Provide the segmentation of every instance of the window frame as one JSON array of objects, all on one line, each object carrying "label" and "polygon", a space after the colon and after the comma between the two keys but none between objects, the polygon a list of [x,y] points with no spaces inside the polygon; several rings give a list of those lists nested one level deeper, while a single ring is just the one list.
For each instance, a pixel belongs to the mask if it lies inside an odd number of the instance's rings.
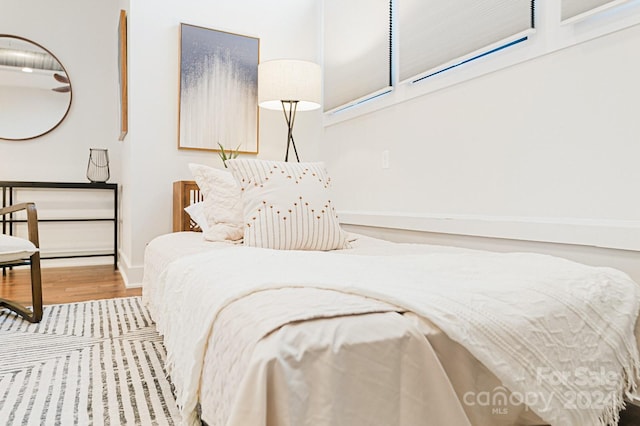
[{"label": "window frame", "polygon": [[[526,61],[636,25],[640,23],[640,0],[624,0],[573,22],[561,22],[561,0],[536,1],[536,28],[529,33],[526,41],[498,51],[432,76],[414,83],[411,79],[398,82],[398,53],[396,37],[392,37],[392,73],[393,83],[391,91],[368,100],[364,100],[350,107],[324,112],[323,117],[323,126],[327,127],[406,102],[414,98],[436,92]],[[393,22],[392,30],[395,35],[397,23]],[[394,9],[393,14],[397,16]]]}]

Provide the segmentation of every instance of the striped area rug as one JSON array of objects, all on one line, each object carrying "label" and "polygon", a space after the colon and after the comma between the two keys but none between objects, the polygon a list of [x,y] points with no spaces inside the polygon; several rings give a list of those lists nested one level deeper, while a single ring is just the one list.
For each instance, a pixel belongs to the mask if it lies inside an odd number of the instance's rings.
[{"label": "striped area rug", "polygon": [[171,385],[163,368],[166,352],[152,320],[138,297],[131,297],[69,304],[45,306],[43,320],[37,324],[31,324],[4,310],[0,310],[0,425],[167,425],[180,424],[179,415]]}]

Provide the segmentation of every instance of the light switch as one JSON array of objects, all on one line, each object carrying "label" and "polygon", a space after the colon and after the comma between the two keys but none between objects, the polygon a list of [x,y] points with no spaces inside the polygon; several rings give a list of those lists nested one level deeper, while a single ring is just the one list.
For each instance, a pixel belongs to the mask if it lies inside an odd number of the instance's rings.
[{"label": "light switch", "polygon": [[382,150],[382,168],[384,169],[388,169],[390,168],[389,159],[389,152],[388,150],[384,150],[383,152]]}]

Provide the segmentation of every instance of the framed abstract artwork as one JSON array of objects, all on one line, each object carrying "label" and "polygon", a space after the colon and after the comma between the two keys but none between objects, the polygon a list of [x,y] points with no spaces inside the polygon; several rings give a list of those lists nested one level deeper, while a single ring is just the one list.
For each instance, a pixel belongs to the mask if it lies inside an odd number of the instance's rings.
[{"label": "framed abstract artwork", "polygon": [[220,144],[226,149],[237,150],[243,153],[258,153],[258,122],[259,118],[257,98],[259,51],[259,38],[252,37],[181,23],[180,28],[180,71],[178,148],[199,150],[220,151]]}]

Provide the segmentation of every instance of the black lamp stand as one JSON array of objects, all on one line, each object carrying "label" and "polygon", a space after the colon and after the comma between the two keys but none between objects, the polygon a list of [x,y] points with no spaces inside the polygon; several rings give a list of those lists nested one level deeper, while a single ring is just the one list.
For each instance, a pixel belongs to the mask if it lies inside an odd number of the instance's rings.
[{"label": "black lamp stand", "polygon": [[289,147],[292,146],[296,157],[296,161],[300,162],[293,136],[293,129],[298,102],[297,100],[281,100],[283,111],[288,128],[288,135],[286,152],[285,157],[285,162],[289,161],[288,160],[289,152]]}]

